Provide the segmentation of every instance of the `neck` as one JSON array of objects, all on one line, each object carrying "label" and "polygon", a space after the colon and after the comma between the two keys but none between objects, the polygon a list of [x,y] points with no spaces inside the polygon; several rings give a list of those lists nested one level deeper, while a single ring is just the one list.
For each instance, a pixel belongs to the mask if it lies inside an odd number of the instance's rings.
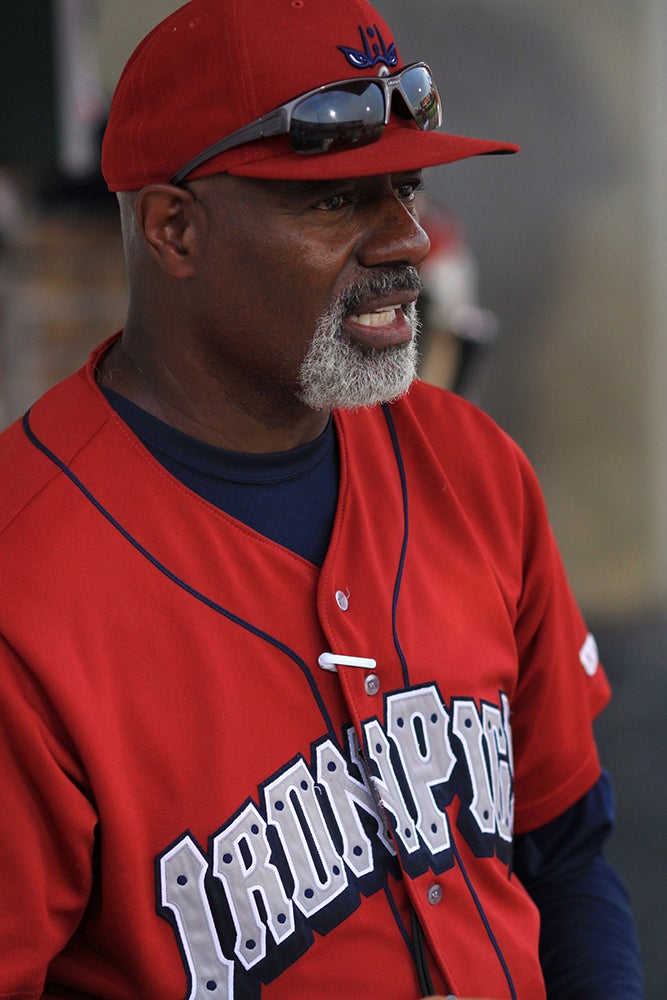
[{"label": "neck", "polygon": [[197,439],[221,448],[248,453],[270,453],[290,450],[313,440],[324,431],[330,412],[312,410],[304,405],[288,387],[280,388],[274,383],[267,387],[252,383],[240,373],[216,373],[198,368],[195,357],[180,358],[173,362],[166,356],[139,349],[137,345],[143,342],[126,330],[101,360],[98,370],[100,384],[115,391],[160,420]]}]

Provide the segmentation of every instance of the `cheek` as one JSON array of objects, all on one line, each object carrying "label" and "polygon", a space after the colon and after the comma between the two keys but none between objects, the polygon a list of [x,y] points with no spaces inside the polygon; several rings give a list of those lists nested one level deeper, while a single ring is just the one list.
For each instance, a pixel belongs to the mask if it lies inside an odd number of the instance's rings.
[{"label": "cheek", "polygon": [[248,220],[240,212],[235,221],[220,228],[215,247],[210,247],[210,258],[215,257],[212,279],[216,283],[219,324],[236,337],[250,336],[267,349],[289,354],[293,360],[302,357],[322,314],[354,277],[354,252],[341,233],[313,231],[313,225],[287,225],[283,217],[274,218],[270,212]]},{"label": "cheek", "polygon": [[277,240],[255,250],[243,258],[241,274],[254,307],[270,312],[276,320],[297,323],[304,335],[309,339],[320,316],[336,295],[343,265],[338,258],[321,250],[315,250],[305,241],[292,240],[286,241]]}]

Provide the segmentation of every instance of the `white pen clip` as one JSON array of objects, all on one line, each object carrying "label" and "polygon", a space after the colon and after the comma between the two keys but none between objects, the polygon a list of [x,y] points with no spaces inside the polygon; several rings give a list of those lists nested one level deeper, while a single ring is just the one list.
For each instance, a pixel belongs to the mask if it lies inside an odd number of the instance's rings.
[{"label": "white pen clip", "polygon": [[342,655],[329,652],[324,652],[318,658],[318,664],[323,669],[332,672],[337,672],[337,665],[349,666],[372,670],[376,668],[376,659]]}]

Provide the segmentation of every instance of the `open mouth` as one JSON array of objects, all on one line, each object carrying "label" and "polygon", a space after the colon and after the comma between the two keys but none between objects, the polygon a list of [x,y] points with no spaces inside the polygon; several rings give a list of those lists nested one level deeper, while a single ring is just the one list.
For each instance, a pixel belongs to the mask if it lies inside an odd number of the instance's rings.
[{"label": "open mouth", "polygon": [[350,320],[363,326],[372,327],[388,326],[394,323],[399,312],[402,312],[402,308],[399,304],[394,306],[387,306],[370,312],[350,315]]},{"label": "open mouth", "polygon": [[350,285],[340,298],[339,303],[344,311],[343,324],[348,337],[363,347],[381,349],[406,344],[412,340],[416,331],[415,311],[414,307],[421,288],[419,274],[416,268],[407,267],[399,269],[388,269],[364,275],[362,280]]},{"label": "open mouth", "polygon": [[387,305],[383,305],[368,311],[347,314],[346,323],[347,331],[352,340],[366,347],[381,349],[407,343],[413,338],[414,328],[405,306],[399,303]]}]

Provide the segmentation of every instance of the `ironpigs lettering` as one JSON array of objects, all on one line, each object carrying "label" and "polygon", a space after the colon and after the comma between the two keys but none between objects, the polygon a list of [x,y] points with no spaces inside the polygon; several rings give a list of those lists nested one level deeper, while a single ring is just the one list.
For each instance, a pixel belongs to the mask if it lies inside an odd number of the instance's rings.
[{"label": "ironpigs lettering", "polygon": [[174,926],[189,981],[188,999],[259,997],[261,983],[271,982],[313,944],[313,931],[323,935],[346,919],[365,897],[381,889],[388,870],[398,874],[397,852],[405,875],[411,878],[428,870],[442,874],[455,864],[448,808],[456,797],[459,802],[458,828],[476,855],[510,861],[513,820],[513,765],[508,698],[500,692],[498,705],[453,698],[448,711],[435,684],[387,695],[384,727],[376,717],[364,723],[362,748],[352,727],[347,728],[341,746],[327,736],[313,745],[310,764],[300,755],[259,787],[260,805],[249,799],[211,838],[208,856],[187,832],[156,859],[160,911]]}]

